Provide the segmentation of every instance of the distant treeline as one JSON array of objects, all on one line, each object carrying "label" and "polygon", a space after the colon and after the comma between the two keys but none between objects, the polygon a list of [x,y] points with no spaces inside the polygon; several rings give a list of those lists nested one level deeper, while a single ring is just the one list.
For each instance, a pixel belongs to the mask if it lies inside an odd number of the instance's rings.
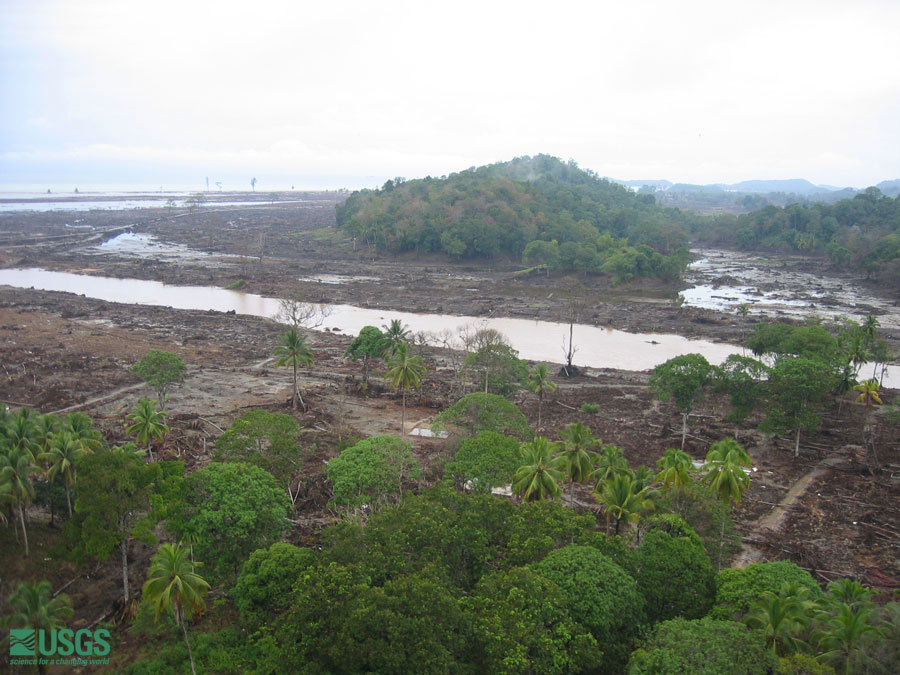
[{"label": "distant treeline", "polygon": [[783,208],[771,206],[740,216],[725,215],[695,221],[694,240],[708,245],[727,246],[748,250],[767,250],[825,255],[837,266],[863,271],[870,279],[882,275],[900,278],[900,198],[885,197],[877,187],[870,187],[861,193],[832,205],[819,204],[803,205],[795,204]]},{"label": "distant treeline", "polygon": [[[337,210],[337,224],[366,245],[390,252],[439,252],[458,258],[520,257],[527,266],[610,276],[615,284],[638,277],[655,276],[668,281],[679,279],[689,261],[687,247],[689,239],[698,244],[827,256],[836,266],[859,269],[872,278],[882,274],[900,278],[900,197],[890,198],[875,186],[833,204],[814,203],[765,206],[748,214],[707,216],[659,205],[648,189],[635,192],[598,174],[545,154],[469,169],[446,177],[387,181],[381,189],[356,191]],[[758,195],[744,195],[744,207],[760,207],[766,200]]]},{"label": "distant treeline", "polygon": [[337,210],[337,224],[372,247],[395,252],[411,251],[438,252],[461,258],[490,258],[502,255],[517,257],[527,253],[528,264],[544,264],[549,268],[609,274],[618,282],[637,276],[657,275],[666,278],[678,278],[687,262],[687,218],[691,217],[678,210],[661,208],[652,195],[641,195],[578,167],[574,161],[565,162],[545,154],[461,171],[444,178],[402,179],[388,180],[380,190],[365,190],[353,193]]}]

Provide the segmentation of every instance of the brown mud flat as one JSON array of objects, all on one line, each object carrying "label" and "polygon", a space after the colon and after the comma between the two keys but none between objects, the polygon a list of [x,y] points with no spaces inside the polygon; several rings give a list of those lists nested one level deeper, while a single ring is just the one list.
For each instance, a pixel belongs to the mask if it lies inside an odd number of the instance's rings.
[{"label": "brown mud flat", "polygon": [[[115,277],[154,280],[171,284],[230,287],[266,296],[298,295],[309,301],[424,313],[439,313],[480,317],[513,317],[567,322],[572,315],[571,299],[577,300],[576,322],[633,332],[671,334],[739,344],[759,317],[741,318],[733,313],[677,306],[677,293],[681,288],[646,279],[618,288],[602,277],[548,277],[541,272],[520,276],[521,262],[504,258],[488,261],[453,261],[444,256],[412,252],[397,256],[380,253],[335,228],[335,206],[346,197],[340,192],[311,193],[282,193],[285,199],[307,199],[300,203],[282,203],[262,200],[256,206],[218,207],[211,200],[198,211],[178,209],[0,214],[0,267],[34,267]],[[198,255],[172,260],[120,254],[97,255],[97,245],[125,231],[151,235],[161,242],[182,246]],[[884,332],[895,351],[900,351],[900,333]],[[816,260],[802,266],[818,272]],[[788,320],[775,312],[767,318]],[[261,194],[241,193],[258,200]]]},{"label": "brown mud flat", "polygon": [[[398,432],[401,400],[375,372],[368,389],[361,388],[362,366],[342,358],[350,337],[325,330],[310,333],[317,363],[303,371],[300,386],[309,409],[295,413],[290,408],[290,373],[274,368],[270,357],[283,327],[270,320],[220,313],[109,303],[69,294],[0,287],[0,398],[47,413],[77,407],[90,414],[111,442],[125,442],[124,417],[140,396],[153,396],[127,369],[151,348],[178,352],[189,366],[186,382],[172,393],[169,405],[171,434],[158,453],[164,458],[181,459],[191,468],[209,463],[219,432],[250,407],[295,415],[303,429],[304,466],[293,484],[299,491],[291,541],[314,545],[324,525],[341,516],[327,508],[326,463],[348,437]],[[92,270],[101,275],[157,279],[171,283],[225,285],[243,278],[245,289],[272,296],[298,289],[309,299],[410,310],[485,315],[495,312],[552,319],[566,319],[559,278],[513,276],[516,264],[470,265],[411,255],[399,260],[370,256],[333,229],[334,194],[324,205],[267,205],[252,209],[192,214],[110,212],[0,216],[0,252],[8,266],[36,265],[60,270]],[[768,439],[755,430],[758,418],[736,430],[756,463],[750,488],[735,513],[740,534],[765,559],[790,559],[816,572],[821,580],[852,575],[888,593],[900,581],[899,428],[876,415],[875,440],[882,471],[872,478],[859,456],[864,410],[849,400],[825,413],[821,431],[803,437],[800,458],[792,458],[792,439]],[[544,401],[542,433],[554,439],[566,424],[581,420],[604,441],[622,447],[631,465],[654,465],[665,449],[680,443],[680,417],[669,405],[656,403],[646,387],[648,373],[603,369],[570,379],[554,378],[560,388]],[[613,327],[737,341],[751,323],[715,311],[679,309],[658,295],[660,288],[627,288],[627,295],[656,294],[657,302],[629,302],[625,290],[603,288],[596,280],[586,311],[587,321]],[[36,547],[50,559],[33,569],[11,567],[0,585],[0,599],[9,596],[13,580],[41,572],[57,588],[70,581],[77,621],[90,622],[117,609],[120,573],[115,563],[79,567],[59,561],[45,548],[59,535],[47,526],[48,514],[31,508]],[[64,225],[75,218],[91,220],[99,239],[115,235],[125,220],[143,218],[132,229],[198,249],[234,254],[243,259],[206,267],[199,263],[169,264],[85,253],[69,236]],[[425,422],[460,395],[441,350],[423,348],[429,368],[421,389],[408,399],[407,420]],[[710,396],[695,412],[686,449],[700,461],[711,443],[736,433],[724,420],[726,405]],[[759,528],[758,523],[774,511],[793,485],[825,460],[840,459],[789,508],[779,533]],[[450,455],[452,443],[409,437],[426,469],[426,483],[435,478]],[[293,280],[322,273],[374,276],[378,280],[335,285]],[[134,589],[146,569],[151,550],[138,543],[130,550]],[[516,401],[533,425],[537,421],[537,397],[522,392]],[[12,528],[0,528],[0,549],[18,550]],[[263,260],[250,258],[265,229]],[[580,412],[582,403],[599,404],[597,414]],[[580,488],[579,501],[592,503],[588,488]]]}]

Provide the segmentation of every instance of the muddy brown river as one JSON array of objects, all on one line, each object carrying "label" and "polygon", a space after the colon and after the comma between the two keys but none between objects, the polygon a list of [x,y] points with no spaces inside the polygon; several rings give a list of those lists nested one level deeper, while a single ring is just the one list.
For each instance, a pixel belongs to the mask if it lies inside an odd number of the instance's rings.
[{"label": "muddy brown river", "polygon": [[[0,270],[0,285],[75,293],[111,302],[141,304],[191,310],[210,310],[272,318],[278,313],[278,299],[213,287],[168,285],[157,281],[101,277],[31,268]],[[454,333],[466,326],[494,328],[507,336],[522,358],[535,361],[563,362],[564,344],[568,334],[568,324],[536,320],[411,313],[334,304],[323,327],[353,335],[366,325],[382,326],[397,318],[413,331],[434,335],[447,331]],[[629,370],[648,370],[675,356],[690,353],[701,353],[712,363],[721,363],[729,354],[742,352],[739,346],[700,340],[692,340],[673,334],[632,333],[577,323],[574,327],[575,361],[580,366]],[[900,367],[890,367],[885,375],[884,386],[900,388]]]}]

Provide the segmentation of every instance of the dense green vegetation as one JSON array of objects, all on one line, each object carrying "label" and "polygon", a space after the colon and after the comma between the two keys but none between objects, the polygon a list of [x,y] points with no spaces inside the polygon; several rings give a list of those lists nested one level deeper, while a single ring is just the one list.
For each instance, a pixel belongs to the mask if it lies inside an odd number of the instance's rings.
[{"label": "dense green vegetation", "polygon": [[[26,507],[56,484],[58,509],[70,503],[59,554],[76,562],[117,560],[125,605],[133,607],[135,582],[143,589],[130,630],[146,644],[142,660],[129,666],[133,673],[230,672],[468,672],[733,673],[737,657],[743,672],[869,672],[895,672],[900,664],[900,603],[874,604],[872,591],[848,579],[820,588],[810,574],[788,561],[755,564],[736,571],[725,567],[733,543],[731,513],[752,480],[748,452],[732,437],[712,443],[699,470],[683,450],[668,449],[653,469],[630,466],[622,449],[602,441],[581,421],[565,426],[555,440],[535,433],[518,407],[503,395],[469,393],[435,417],[436,427],[452,428],[460,440],[452,460],[423,488],[423,472],[409,442],[388,434],[349,442],[327,465],[332,522],[303,547],[284,542],[293,518],[294,485],[306,450],[295,417],[256,410],[245,412],[220,436],[214,461],[187,473],[181,461],[157,461],[131,443],[112,448],[83,413],[59,418],[27,410],[0,414],[0,517],[20,535],[21,555],[28,556]],[[759,325],[747,342],[754,354],[714,367],[695,355],[675,358],[655,370],[650,386],[660,399],[673,401],[685,421],[702,396],[728,396],[739,419],[760,411],[764,426],[780,433],[808,429],[808,416],[838,395],[856,395],[869,409],[880,402],[877,378],[857,383],[861,364],[882,350],[874,321],[848,323],[833,335],[820,326]],[[18,585],[8,602],[5,627],[62,626],[71,615],[71,603],[41,583]],[[380,335],[366,331],[379,348],[358,352],[387,356],[393,383],[401,391],[418,384],[423,374],[398,324]],[[147,446],[166,432],[153,402],[141,400],[128,430]],[[129,549],[139,543],[158,547],[137,583],[129,572]],[[302,340],[284,339],[279,352],[293,368],[311,356]],[[575,484],[585,484],[600,507],[600,518],[575,498]],[[536,369],[518,382],[539,394],[550,380]],[[488,494],[491,488],[509,485],[513,498]],[[497,365],[485,359],[476,366],[486,371]],[[504,351],[501,363],[520,363]]]},{"label": "dense green vegetation", "polygon": [[652,196],[640,195],[578,167],[573,161],[566,163],[554,157],[538,155],[466,170],[446,177],[388,181],[380,190],[365,190],[353,193],[337,210],[337,224],[372,247],[397,252],[407,251],[440,252],[457,257],[523,256],[526,264],[594,274],[609,274],[617,283],[641,276],[657,276],[667,280],[679,279],[687,262],[686,216],[678,210],[659,208]]},{"label": "dense green vegetation", "polygon": [[769,206],[742,216],[718,216],[710,220],[698,221],[693,235],[702,243],[728,246],[749,250],[777,250],[827,256],[832,263],[843,268],[864,271],[868,277],[898,278],[900,270],[900,196],[893,198],[884,196],[878,188],[870,187],[861,193],[832,205],[818,204],[803,205],[793,204],[785,207]]},{"label": "dense green vegetation", "polygon": [[831,204],[782,199],[779,207],[756,194],[742,197],[740,207],[757,209],[744,215],[700,216],[689,211],[661,207],[650,190],[635,192],[578,167],[574,161],[564,162],[551,156],[537,155],[460,171],[446,177],[387,181],[381,189],[356,191],[337,210],[337,224],[369,246],[394,252],[414,251],[439,252],[459,258],[519,257],[532,268],[607,275],[615,284],[653,275],[667,281],[679,279],[688,262],[687,241],[752,250],[773,250],[825,256],[838,267],[865,271],[870,278],[900,278],[900,196],[893,198],[872,187]]}]

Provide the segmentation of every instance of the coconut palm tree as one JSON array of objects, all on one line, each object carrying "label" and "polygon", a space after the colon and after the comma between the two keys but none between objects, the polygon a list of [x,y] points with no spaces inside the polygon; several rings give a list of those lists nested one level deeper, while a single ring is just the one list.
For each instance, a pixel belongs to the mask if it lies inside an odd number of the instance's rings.
[{"label": "coconut palm tree", "polygon": [[751,463],[750,457],[738,442],[730,438],[726,438],[713,444],[707,454],[702,470],[706,472],[702,479],[703,483],[708,484],[712,490],[725,505],[739,503],[750,481],[749,475],[744,471],[743,467],[749,467]]},{"label": "coconut palm tree", "polygon": [[629,473],[619,472],[604,480],[598,485],[593,494],[596,500],[605,507],[607,523],[611,517],[615,519],[615,535],[619,534],[621,522],[635,522],[642,514],[654,509],[653,502],[648,498],[649,487],[640,487]]},{"label": "coconut palm tree", "polygon": [[80,439],[76,438],[71,432],[65,431],[54,435],[50,442],[48,450],[38,455],[38,460],[47,464],[46,473],[48,480],[52,483],[58,475],[62,477],[67,503],[69,518],[73,516],[70,491],[76,475],[75,463],[79,457],[90,450],[85,450]]},{"label": "coconut palm tree", "polygon": [[810,599],[810,592],[808,588],[797,584],[784,584],[777,594],[770,591],[764,591],[759,599],[751,608],[743,620],[748,627],[763,631],[775,655],[783,656],[803,651],[807,645],[799,638],[810,624],[815,603]]},{"label": "coconut palm tree", "polygon": [[[656,479],[656,474],[648,467],[644,465],[639,465],[637,469],[630,471],[637,490],[642,490],[645,488],[651,488]],[[649,489],[647,493],[648,498],[654,499],[657,495],[657,491],[653,489]]]},{"label": "coconut palm tree", "polygon": [[539,398],[538,421],[538,430],[542,428],[541,420],[542,414],[542,404],[545,391],[552,393],[557,390],[557,385],[549,379],[549,370],[546,364],[541,363],[535,366],[529,375],[529,388],[533,393],[537,393]]},{"label": "coconut palm tree", "polygon": [[588,478],[594,481],[598,490],[604,481],[609,479],[620,473],[629,473],[630,469],[622,450],[615,445],[605,444],[601,448],[597,456],[596,461],[597,466]]},{"label": "coconut palm tree", "polygon": [[40,451],[40,432],[38,424],[39,416],[27,408],[21,408],[16,414],[9,416],[6,422],[4,432],[7,449],[18,449],[26,451],[30,454],[33,460]]},{"label": "coconut palm tree", "polygon": [[36,419],[37,436],[39,451],[37,454],[48,451],[51,440],[54,434],[58,433],[62,427],[60,419],[54,414],[50,413],[41,415]]},{"label": "coconut palm tree", "polygon": [[196,671],[186,625],[188,620],[184,612],[200,614],[205,607],[204,597],[211,586],[194,570],[201,565],[188,560],[189,550],[180,544],[163,543],[158,549],[151,562],[147,580],[143,587],[143,597],[154,607],[156,619],[162,611],[173,614],[176,625],[181,624],[190,660],[192,673],[196,675]]},{"label": "coconut palm tree", "polygon": [[868,647],[882,638],[882,632],[868,620],[872,611],[868,606],[855,609],[846,604],[839,604],[836,613],[832,612],[824,617],[821,627],[813,632],[813,639],[821,651],[817,658],[831,666],[838,672],[848,675],[852,673],[873,672],[869,667],[873,665],[873,659],[868,653]]},{"label": "coconut palm tree", "polygon": [[[744,467],[749,467],[751,463],[750,457],[739,443],[733,439],[727,438],[713,444],[707,454],[706,461],[701,470],[706,472],[701,481],[709,486],[723,504],[733,506],[740,501],[750,482],[749,474],[744,471]],[[723,517],[720,536],[719,558],[716,565],[721,569],[725,537],[725,520]]]},{"label": "coconut palm tree", "polygon": [[3,627],[11,629],[17,628],[22,629],[31,628],[36,631],[41,630],[47,631],[66,627],[66,620],[74,616],[69,596],[63,594],[56,597],[52,596],[50,581],[43,580],[33,584],[21,582],[8,599],[8,604],[10,612],[0,623]]},{"label": "coconut palm tree", "polygon": [[521,497],[526,501],[557,497],[561,494],[560,483],[565,476],[559,467],[560,461],[554,457],[555,444],[544,437],[536,437],[529,443],[523,443],[520,447],[520,451],[522,464],[514,474],[512,486],[513,492]]},{"label": "coconut palm tree", "polygon": [[80,444],[83,450],[90,452],[98,450],[102,445],[102,434],[97,430],[92,428],[92,420],[88,415],[78,412],[74,412],[67,415],[62,422],[62,430],[70,432]]},{"label": "coconut palm tree", "polygon": [[864,607],[873,608],[873,598],[877,595],[875,591],[864,586],[856,580],[846,578],[842,578],[829,583],[827,587],[827,597],[831,602],[848,605],[853,609],[858,609]]},{"label": "coconut palm tree", "polygon": [[408,342],[410,335],[410,331],[408,327],[403,324],[401,320],[397,319],[392,319],[389,325],[382,325],[385,344],[383,355],[386,357],[394,356],[397,352],[400,345]]},{"label": "coconut palm tree", "polygon": [[854,376],[858,376],[860,370],[862,365],[869,360],[870,355],[867,349],[865,337],[863,334],[855,333],[850,340],[847,350],[846,357],[852,365],[854,369]]},{"label": "coconut palm tree", "polygon": [[691,478],[690,473],[693,467],[692,459],[690,455],[679,449],[670,448],[665,451],[664,455],[657,463],[657,468],[659,472],[656,477],[656,480],[662,483],[662,487],[667,490],[685,485],[691,482]]},{"label": "coconut palm tree", "polygon": [[37,469],[34,463],[34,458],[30,450],[17,447],[7,448],[6,453],[0,453],[0,485],[6,485],[1,491],[6,494],[5,500],[10,502],[17,508],[24,541],[25,557],[29,556],[29,548],[24,513],[25,509],[31,504],[35,494],[31,476]]},{"label": "coconut palm tree", "polygon": [[157,411],[155,403],[146,398],[142,397],[131,413],[125,419],[134,423],[126,428],[127,433],[134,435],[139,443],[146,446],[152,459],[151,443],[155,439],[161,441],[169,431],[169,427],[165,423],[165,418],[169,415],[164,411]]},{"label": "coconut palm tree", "polygon": [[421,356],[410,356],[406,342],[400,342],[393,356],[388,363],[389,369],[386,375],[392,386],[401,390],[402,394],[401,436],[405,435],[405,413],[406,393],[409,389],[418,387],[425,369],[424,361]]},{"label": "coconut palm tree", "polygon": [[305,407],[299,395],[297,372],[299,366],[311,366],[314,360],[313,353],[304,336],[295,326],[291,326],[280,338],[280,343],[273,354],[277,359],[275,367],[291,367],[293,372],[293,385],[292,408],[298,410],[298,401]]},{"label": "coconut palm tree", "polygon": [[588,480],[598,457],[597,453],[590,450],[600,444],[589,427],[580,422],[576,422],[566,426],[560,433],[561,442],[558,446],[556,456],[560,461],[560,466],[563,470],[570,483],[570,499],[574,496],[574,483]]}]

